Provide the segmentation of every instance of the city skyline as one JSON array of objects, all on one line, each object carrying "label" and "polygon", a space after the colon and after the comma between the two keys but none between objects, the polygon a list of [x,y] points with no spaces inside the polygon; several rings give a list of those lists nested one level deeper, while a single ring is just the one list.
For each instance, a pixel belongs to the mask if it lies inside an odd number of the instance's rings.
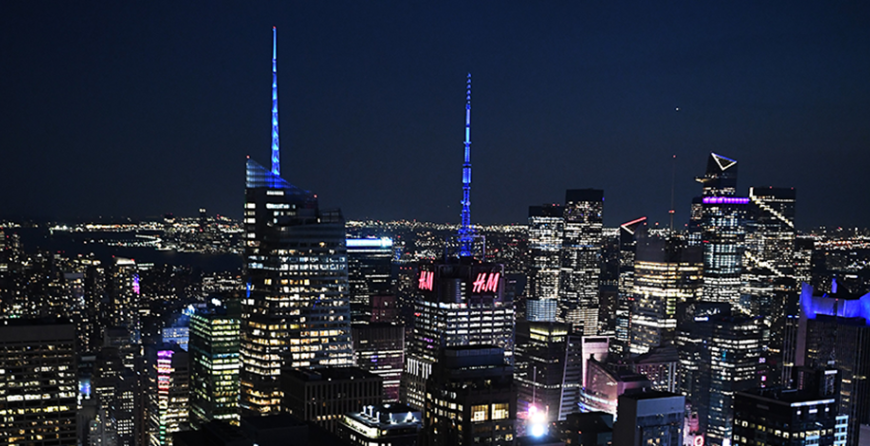
[{"label": "city skyline", "polygon": [[688,219],[690,200],[701,188],[693,182],[711,151],[737,160],[742,168],[736,196],[745,196],[750,186],[796,187],[798,196],[797,226],[860,226],[867,220],[859,167],[867,163],[870,132],[864,125],[870,112],[870,31],[859,26],[867,8],[758,5],[605,6],[516,4],[494,9],[483,5],[368,5],[334,2],[321,6],[260,4],[247,8],[146,5],[54,5],[50,10],[26,4],[4,5],[0,48],[9,63],[0,68],[3,79],[0,141],[6,160],[0,168],[3,186],[16,192],[0,199],[1,215],[64,218],[110,215],[137,217],[192,213],[200,207],[239,219],[244,195],[233,178],[242,179],[241,159],[247,155],[265,164],[269,141],[268,32],[277,25],[284,151],[282,176],[304,189],[313,190],[327,207],[341,207],[349,219],[412,219],[459,223],[465,74],[475,75],[474,223],[525,222],[528,205],[560,201],[564,189],[597,188],[605,190],[604,222],[610,228],[640,215],[667,225],[672,173],[675,169],[675,222],[680,228]]}]

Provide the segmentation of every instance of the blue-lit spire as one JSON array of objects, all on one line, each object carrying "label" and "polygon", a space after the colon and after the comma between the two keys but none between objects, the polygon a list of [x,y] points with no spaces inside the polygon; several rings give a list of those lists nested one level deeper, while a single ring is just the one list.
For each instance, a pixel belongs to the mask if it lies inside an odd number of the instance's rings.
[{"label": "blue-lit spire", "polygon": [[275,26],[273,26],[273,47],[272,70],[273,74],[272,91],[272,125],[271,170],[276,176],[280,176],[280,160],[279,137],[278,112],[277,74],[276,39],[276,35],[277,31]]},{"label": "blue-lit spire", "polygon": [[473,245],[474,231],[471,224],[470,213],[471,165],[470,160],[470,124],[471,102],[471,74],[469,73],[467,79],[465,141],[465,148],[463,170],[462,178],[463,182],[463,197],[462,202],[461,224],[459,230],[460,257],[469,257],[473,255]]}]

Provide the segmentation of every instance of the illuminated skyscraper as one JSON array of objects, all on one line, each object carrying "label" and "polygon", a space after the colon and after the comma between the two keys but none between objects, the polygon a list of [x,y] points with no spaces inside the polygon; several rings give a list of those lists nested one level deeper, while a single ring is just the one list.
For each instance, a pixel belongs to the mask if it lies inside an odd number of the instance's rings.
[{"label": "illuminated skyscraper", "polygon": [[562,240],[565,226],[562,206],[555,204],[540,206],[530,206],[529,211],[529,265],[526,307],[527,321],[547,321],[552,322],[556,321],[559,293],[559,283],[561,271],[561,260]]},{"label": "illuminated skyscraper", "polygon": [[0,443],[12,445],[76,445],[76,395],[77,385],[74,348],[75,342],[75,325],[65,320],[44,320],[8,319],[0,327],[0,388]]},{"label": "illuminated skyscraper", "polygon": [[239,350],[239,321],[238,308],[235,315],[228,312],[226,307],[210,307],[198,310],[190,317],[190,335],[188,352],[191,358],[191,395],[190,420],[193,425],[198,426],[213,420],[223,420],[238,424],[239,416],[238,398],[239,394],[239,371],[240,367]]},{"label": "illuminated skyscraper", "polygon": [[730,442],[733,417],[732,405],[734,392],[755,388],[762,384],[760,373],[762,346],[761,323],[756,319],[751,319],[718,315],[695,316],[690,328],[686,327],[680,329],[687,331],[695,341],[692,346],[680,346],[681,366],[688,353],[694,355],[690,363],[698,369],[694,371],[682,370],[684,384],[687,375],[696,378],[688,387],[684,393],[699,417],[701,433],[706,436],[708,444],[725,445]]},{"label": "illuminated skyscraper", "polygon": [[147,439],[149,446],[163,446],[172,444],[172,433],[187,429],[189,420],[189,355],[176,344],[159,344],[146,347],[146,369],[147,383],[145,393],[147,399],[146,424]]},{"label": "illuminated skyscraper", "polygon": [[313,367],[350,365],[353,361],[351,340],[347,261],[344,220],[339,210],[327,211],[319,209],[316,195],[292,185],[281,177],[278,158],[276,61],[273,49],[273,122],[272,171],[251,160],[247,161],[245,213],[245,252],[244,275],[247,291],[242,303],[241,342],[240,404],[243,410],[260,415],[278,413],[281,402],[280,376],[282,366],[297,367]]},{"label": "illuminated skyscraper", "polygon": [[580,330],[587,335],[596,335],[599,331],[599,281],[601,260],[604,192],[596,189],[567,190],[563,215],[565,223],[562,245],[561,266],[559,289],[559,309],[558,320],[569,324],[576,330]]},{"label": "illuminated skyscraper", "polygon": [[517,325],[517,344],[515,356],[515,382],[517,386],[518,413],[529,413],[530,406],[534,405],[538,411],[542,411],[550,422],[565,419],[567,415],[576,411],[579,398],[583,366],[583,355],[580,335],[570,334],[568,325],[550,322],[533,322],[519,321]]},{"label": "illuminated skyscraper", "polygon": [[703,299],[708,301],[740,304],[741,290],[741,276],[745,246],[745,226],[746,208],[750,198],[736,197],[737,173],[737,161],[711,152],[704,177],[695,178],[703,185],[702,196],[700,200],[700,215],[693,210],[693,219],[690,229],[696,236],[699,232],[704,252],[704,288]]},{"label": "illuminated skyscraper", "polygon": [[508,361],[513,363],[514,341],[514,303],[504,292],[504,277],[502,265],[479,262],[471,258],[461,258],[439,263],[420,265],[415,305],[413,334],[408,344],[401,390],[403,403],[422,409],[425,395],[425,384],[442,349],[455,346],[494,345],[502,349]]},{"label": "illuminated skyscraper", "polygon": [[412,335],[406,342],[408,346],[400,393],[402,402],[417,409],[424,408],[427,381],[442,350],[449,347],[489,345],[500,348],[509,363],[513,365],[514,337],[514,303],[511,294],[505,292],[505,277],[503,265],[483,262],[473,256],[478,253],[474,246],[474,232],[470,222],[469,198],[471,177],[470,148],[470,78],[469,74],[466,102],[466,128],[465,161],[463,165],[463,208],[459,234],[459,255],[447,257],[441,261],[420,265],[415,288]]},{"label": "illuminated skyscraper", "polygon": [[140,340],[140,334],[141,328],[139,316],[140,296],[140,287],[138,270],[134,260],[118,257],[115,261],[109,277],[109,294],[111,301],[110,309],[112,326],[125,328],[130,333],[130,342],[137,345]]},{"label": "illuminated skyscraper", "polygon": [[633,287],[634,301],[632,308],[630,350],[632,354],[644,354],[659,346],[672,345],[675,339],[677,322],[677,304],[681,302],[691,302],[697,300],[701,294],[703,267],[700,248],[687,246],[683,240],[675,236],[665,239],[652,236],[645,236],[638,239],[634,273],[634,283]]},{"label": "illuminated skyscraper", "polygon": [[746,247],[743,272],[744,298],[743,307],[748,309],[750,315],[761,317],[764,325],[765,353],[766,363],[771,369],[770,375],[773,380],[770,385],[777,384],[791,375],[791,364],[794,360],[784,355],[785,336],[788,332],[786,314],[795,314],[799,294],[797,289],[795,245],[795,192],[794,188],[752,187],[748,190],[750,201],[746,226]]},{"label": "illuminated skyscraper", "polygon": [[634,289],[635,265],[637,238],[645,232],[647,217],[641,217],[620,225],[618,232],[618,274],[617,297],[615,312],[614,335],[610,345],[611,353],[619,357],[628,356],[631,337],[632,311],[635,300]]},{"label": "illuminated skyscraper", "polygon": [[750,202],[746,233],[746,250],[751,263],[756,264],[771,271],[775,276],[794,276],[795,234],[795,211],[796,193],[794,188],[749,187],[749,197]]}]

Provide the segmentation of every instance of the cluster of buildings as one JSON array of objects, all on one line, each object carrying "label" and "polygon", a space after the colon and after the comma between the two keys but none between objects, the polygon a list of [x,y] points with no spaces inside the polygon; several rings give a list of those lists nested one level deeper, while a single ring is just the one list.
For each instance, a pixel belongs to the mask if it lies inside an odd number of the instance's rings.
[{"label": "cluster of buildings", "polygon": [[[273,50],[273,142],[270,168],[247,159],[242,247],[245,263],[240,281],[210,282],[222,299],[204,299],[176,310],[177,320],[154,331],[142,319],[151,315],[141,303],[141,281],[135,262],[119,259],[108,269],[95,265],[64,283],[81,286],[74,314],[32,312],[44,308],[64,308],[49,290],[29,290],[24,282],[6,282],[0,331],[0,440],[8,444],[169,445],[357,444],[362,445],[578,444],[587,445],[860,445],[870,420],[870,290],[860,274],[831,275],[820,269],[813,239],[801,238],[795,229],[795,190],[756,186],[738,195],[736,160],[711,153],[687,230],[650,228],[642,217],[613,228],[603,227],[604,190],[568,189],[564,202],[530,207],[525,247],[510,265],[496,261],[470,219],[471,166],[470,151],[471,84],[468,78],[462,210],[460,229],[427,258],[408,261],[389,237],[350,238],[342,212],[320,208],[317,196],[286,181],[281,175],[278,136],[276,58]],[[3,266],[13,253],[2,236]],[[104,299],[93,300],[100,286],[111,288]]]}]

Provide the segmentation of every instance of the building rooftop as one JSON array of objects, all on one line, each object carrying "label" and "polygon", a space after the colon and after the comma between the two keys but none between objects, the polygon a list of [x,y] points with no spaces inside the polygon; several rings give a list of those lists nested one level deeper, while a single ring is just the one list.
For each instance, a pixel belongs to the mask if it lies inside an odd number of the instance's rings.
[{"label": "building rooftop", "polygon": [[679,397],[683,395],[669,392],[650,389],[642,389],[634,391],[630,390],[623,394],[623,397],[635,400],[642,400],[662,398]]},{"label": "building rooftop", "polygon": [[776,387],[770,388],[759,388],[738,392],[743,395],[775,403],[793,405],[800,403],[807,403],[814,402],[818,404],[835,402],[835,396],[819,396],[817,391],[804,389],[806,390],[789,389]]},{"label": "building rooftop", "polygon": [[247,426],[255,429],[258,431],[262,431],[276,429],[282,429],[295,426],[307,426],[308,423],[289,414],[284,413],[270,416],[257,416],[243,417],[241,420],[243,427]]},{"label": "building rooftop", "polygon": [[357,367],[327,367],[329,368],[308,369],[288,368],[283,370],[282,373],[304,381],[312,382],[319,381],[345,380],[364,379],[380,379],[377,375]]},{"label": "building rooftop", "polygon": [[376,427],[382,430],[395,429],[414,427],[420,428],[422,425],[422,413],[404,404],[392,404],[388,403],[375,406],[365,406],[361,412],[353,412],[346,414],[347,417],[368,426]]}]

